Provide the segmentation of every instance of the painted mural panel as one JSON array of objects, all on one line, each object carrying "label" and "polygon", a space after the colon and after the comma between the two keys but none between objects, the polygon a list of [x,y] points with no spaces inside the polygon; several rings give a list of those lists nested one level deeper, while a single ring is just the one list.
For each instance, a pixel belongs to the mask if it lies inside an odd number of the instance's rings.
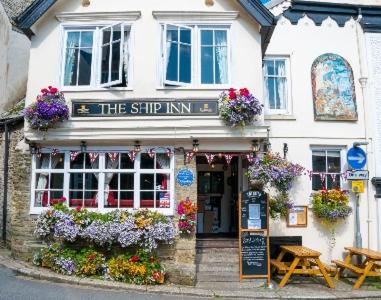
[{"label": "painted mural panel", "polygon": [[312,68],[312,82],[315,120],[330,121],[355,121],[358,119],[356,102],[356,98],[353,74],[352,69],[348,62],[340,56],[335,54],[328,53],[320,56],[314,61]]}]

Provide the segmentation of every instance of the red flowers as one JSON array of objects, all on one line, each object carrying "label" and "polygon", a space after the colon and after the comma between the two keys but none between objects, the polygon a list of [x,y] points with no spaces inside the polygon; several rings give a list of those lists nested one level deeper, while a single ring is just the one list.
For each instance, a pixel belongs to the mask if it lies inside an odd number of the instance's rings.
[{"label": "red flowers", "polygon": [[47,87],[49,88],[45,88],[41,90],[41,92],[43,95],[52,94],[56,94],[58,91],[58,89],[54,87],[50,86]]},{"label": "red flowers", "polygon": [[249,90],[247,88],[243,88],[238,91],[240,91],[240,95],[246,97],[248,97],[250,94]]},{"label": "red flowers", "polygon": [[132,256],[130,259],[130,262],[135,263],[140,261],[140,257],[135,255],[136,256]]},{"label": "red flowers", "polygon": [[228,90],[229,94],[229,98],[232,100],[236,99],[237,97],[236,93],[234,88],[231,88]]}]

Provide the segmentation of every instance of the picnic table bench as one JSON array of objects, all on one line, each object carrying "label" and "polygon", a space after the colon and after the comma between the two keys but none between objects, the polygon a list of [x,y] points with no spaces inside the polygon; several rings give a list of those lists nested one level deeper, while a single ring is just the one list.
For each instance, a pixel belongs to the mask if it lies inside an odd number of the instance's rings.
[{"label": "picnic table bench", "polygon": [[[346,247],[345,248],[348,252],[344,260],[345,261],[337,260],[331,260],[337,266],[338,270],[336,274],[335,279],[340,279],[344,270],[347,269],[356,275],[358,279],[355,283],[353,289],[359,289],[367,277],[377,277],[381,276],[381,271],[380,273],[381,265],[381,253],[379,252],[364,248]],[[360,256],[362,259],[362,264],[358,265],[352,263],[352,256]]]},{"label": "picnic table bench", "polygon": [[[284,287],[288,281],[291,275],[297,274],[306,275],[317,276],[322,275],[330,288],[334,288],[334,284],[328,274],[334,271],[334,269],[322,263],[319,258],[321,253],[303,246],[281,246],[281,251],[277,259],[270,260],[272,269],[271,272],[275,272],[276,271],[280,274],[285,274],[281,281],[279,285],[280,288]],[[291,263],[281,261],[286,253],[289,253],[295,257]]]}]

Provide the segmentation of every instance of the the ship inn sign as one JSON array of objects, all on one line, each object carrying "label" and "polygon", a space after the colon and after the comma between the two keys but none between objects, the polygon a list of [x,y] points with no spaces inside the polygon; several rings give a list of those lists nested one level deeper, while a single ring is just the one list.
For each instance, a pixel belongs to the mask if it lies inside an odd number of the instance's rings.
[{"label": "the ship inn sign", "polygon": [[103,101],[97,102],[85,100],[72,100],[72,117],[112,117],[135,116],[177,116],[196,115],[200,116],[207,115],[218,115],[218,100],[136,100],[114,101]]}]

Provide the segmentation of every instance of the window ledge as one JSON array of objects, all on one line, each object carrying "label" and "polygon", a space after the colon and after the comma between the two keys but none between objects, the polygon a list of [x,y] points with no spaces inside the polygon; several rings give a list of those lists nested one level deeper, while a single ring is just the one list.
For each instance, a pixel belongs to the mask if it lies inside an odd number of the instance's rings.
[{"label": "window ledge", "polygon": [[159,20],[168,21],[168,20],[173,21],[185,21],[183,20],[192,21],[224,21],[233,20],[237,19],[239,15],[239,11],[220,11],[222,12],[216,11],[212,12],[198,11],[153,11],[152,14],[155,19]]},{"label": "window ledge", "polygon": [[292,115],[265,115],[265,120],[294,120],[295,122],[296,118],[296,117]]},{"label": "window ledge", "polygon": [[60,13],[56,14],[57,20],[61,22],[78,21],[84,22],[89,21],[97,21],[101,20],[104,21],[108,20],[113,21],[135,21],[141,17],[141,11],[116,11],[114,12],[101,12],[79,13]]},{"label": "window ledge", "polygon": [[176,87],[168,86],[160,86],[155,89],[158,90],[187,90],[200,91],[207,90],[216,91],[220,91],[225,90],[230,88],[230,86],[224,85],[222,86],[180,86]]},{"label": "window ledge", "polygon": [[133,91],[133,88],[131,87],[127,87],[109,88],[93,88],[89,87],[83,88],[74,88],[62,87],[60,90],[67,93],[70,92],[101,92],[120,91]]}]

